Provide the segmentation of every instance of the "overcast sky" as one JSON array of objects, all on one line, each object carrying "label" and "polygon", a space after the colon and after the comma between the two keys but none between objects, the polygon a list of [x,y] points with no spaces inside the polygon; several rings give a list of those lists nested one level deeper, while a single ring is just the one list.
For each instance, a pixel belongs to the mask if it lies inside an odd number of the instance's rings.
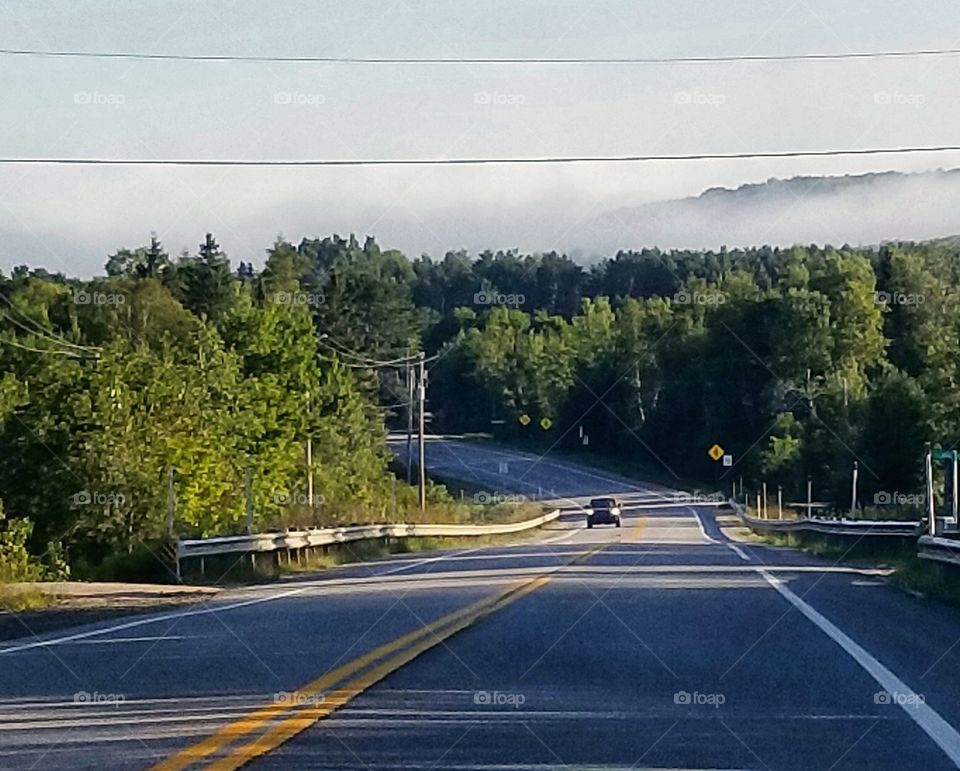
[{"label": "overcast sky", "polygon": [[[960,114],[960,57],[804,63],[685,65],[401,65],[154,62],[0,56],[0,155],[7,157],[95,157],[284,159],[582,155],[764,151],[956,143]],[[146,242],[154,230],[172,252],[195,248],[207,229],[214,232],[233,260],[261,262],[264,249],[281,233],[291,239],[332,232],[374,234],[383,245],[438,255],[455,248],[569,248],[568,233],[604,211],[777,177],[960,166],[960,154],[883,157],[522,167],[244,169],[0,167],[0,271],[24,262],[81,276],[99,272],[109,251]],[[643,0],[484,2],[401,0],[265,3],[260,0],[123,0],[0,0],[0,47],[203,54],[411,57],[647,57],[815,53],[953,47],[960,29],[960,4],[953,1],[901,2]]]}]

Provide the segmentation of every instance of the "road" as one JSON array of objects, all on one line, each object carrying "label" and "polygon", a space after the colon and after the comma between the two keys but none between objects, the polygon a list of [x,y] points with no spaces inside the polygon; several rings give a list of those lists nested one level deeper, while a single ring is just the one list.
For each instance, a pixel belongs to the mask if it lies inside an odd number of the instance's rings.
[{"label": "road", "polygon": [[[865,769],[960,768],[960,643],[960,613],[890,587],[874,570],[854,569],[789,550],[736,542],[718,525],[712,506],[688,505],[669,491],[571,464],[455,442],[435,442],[427,447],[430,466],[448,465],[490,491],[531,493],[535,487],[564,502],[565,514],[527,543],[404,556],[226,593],[193,608],[23,638],[0,645],[0,767],[13,769],[274,768],[347,769]],[[584,528],[576,504],[586,496],[615,492],[627,502],[623,528]]]}]

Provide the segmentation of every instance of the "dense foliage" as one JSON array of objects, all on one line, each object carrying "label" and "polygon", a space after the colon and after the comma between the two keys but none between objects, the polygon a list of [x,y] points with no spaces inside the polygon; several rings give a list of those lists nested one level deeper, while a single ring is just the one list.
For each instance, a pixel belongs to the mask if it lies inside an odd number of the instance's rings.
[{"label": "dense foliage", "polygon": [[[960,248],[952,242],[886,245],[878,249],[798,247],[709,252],[623,252],[588,269],[557,253],[449,253],[442,259],[418,258],[340,237],[274,243],[260,272],[247,262],[234,269],[209,233],[194,256],[169,257],[159,240],[109,256],[105,277],[85,281],[21,267],[0,280],[0,495],[9,518],[0,524],[10,550],[23,543],[52,562],[90,565],[163,536],[167,527],[167,474],[174,468],[178,535],[239,532],[245,525],[245,480],[249,475],[256,527],[289,521],[291,505],[305,494],[304,438],[313,442],[315,487],[326,522],[402,517],[416,496],[389,473],[385,429],[405,424],[406,383],[403,369],[369,364],[400,359],[422,348],[431,356],[428,399],[432,431],[492,431],[504,439],[553,449],[590,449],[672,477],[694,477],[724,485],[743,476],[750,486],[763,478],[798,496],[812,476],[819,496],[844,499],[854,459],[861,464],[862,494],[916,491],[923,442],[933,440],[951,448],[960,436],[958,397]],[[736,458],[734,470],[724,470],[705,455],[715,441]]]},{"label": "dense foliage", "polygon": [[[459,253],[435,263],[425,259],[415,264],[419,280],[413,292],[436,314],[429,340],[445,355],[436,366],[430,401],[443,430],[492,430],[513,439],[556,449],[588,448],[660,473],[666,479],[688,477],[729,486],[742,477],[753,490],[762,479],[783,487],[788,496],[803,497],[810,477],[817,497],[849,505],[852,463],[860,463],[860,501],[870,503],[917,492],[924,441],[953,447],[960,436],[960,410],[956,386],[960,371],[960,247],[949,242],[885,245],[878,249],[798,247],[708,252],[623,252],[587,270],[558,255],[487,254],[472,263]],[[706,454],[715,442],[735,457],[736,467],[726,470]],[[544,416],[553,424],[547,431],[537,426]]]}]

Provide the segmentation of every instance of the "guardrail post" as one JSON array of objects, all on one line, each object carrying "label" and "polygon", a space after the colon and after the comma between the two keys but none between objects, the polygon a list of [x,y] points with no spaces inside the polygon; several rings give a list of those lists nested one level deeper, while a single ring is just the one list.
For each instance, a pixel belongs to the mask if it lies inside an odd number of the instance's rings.
[{"label": "guardrail post", "polygon": [[958,453],[955,451],[952,458],[952,503],[951,510],[954,526],[958,525]]},{"label": "guardrail post", "polygon": [[851,519],[855,516],[856,511],[857,497],[858,473],[858,461],[853,461],[851,499],[851,505],[850,509]]},{"label": "guardrail post", "polygon": [[778,519],[783,519],[782,496],[782,485],[778,485]]},{"label": "guardrail post", "polygon": [[762,487],[763,517],[766,518],[767,516],[767,485],[765,481],[762,483]]},{"label": "guardrail post", "polygon": [[806,514],[808,518],[812,516],[812,478],[808,476],[807,483],[807,509]]},{"label": "guardrail post", "polygon": [[936,535],[936,521],[935,508],[933,496],[933,477],[931,444],[929,442],[925,444],[925,466],[928,528],[931,535]]}]

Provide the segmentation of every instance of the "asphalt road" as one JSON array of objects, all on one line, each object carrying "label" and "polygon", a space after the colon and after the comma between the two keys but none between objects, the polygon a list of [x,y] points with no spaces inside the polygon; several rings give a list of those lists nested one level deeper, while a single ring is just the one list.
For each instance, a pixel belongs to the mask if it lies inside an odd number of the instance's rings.
[{"label": "asphalt road", "polygon": [[[0,769],[231,768],[389,769],[913,769],[960,768],[960,613],[901,593],[872,571],[856,570],[790,551],[730,541],[709,506],[691,505],[669,491],[556,461],[447,442],[429,444],[430,466],[448,465],[477,487],[557,498],[567,511],[529,543],[402,557],[220,595],[204,606],[67,630],[0,644]],[[615,492],[627,502],[624,527],[585,529],[576,505],[586,496]]]}]

